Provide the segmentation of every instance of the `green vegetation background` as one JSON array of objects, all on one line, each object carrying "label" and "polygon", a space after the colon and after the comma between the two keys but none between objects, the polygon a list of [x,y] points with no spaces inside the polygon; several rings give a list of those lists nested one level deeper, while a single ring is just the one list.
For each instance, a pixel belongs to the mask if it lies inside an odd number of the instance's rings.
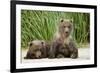
[{"label": "green vegetation background", "polygon": [[82,44],[86,44],[90,42],[90,15],[89,13],[85,13],[69,12],[65,12],[49,11],[44,11],[28,10],[21,10],[21,47],[24,48],[28,46],[28,42],[29,42],[36,39],[50,41],[53,37],[54,34],[56,30],[56,28],[61,18],[69,19],[73,19],[73,25],[74,27],[72,35],[73,39],[75,40],[79,47],[80,45],[82,48]]}]

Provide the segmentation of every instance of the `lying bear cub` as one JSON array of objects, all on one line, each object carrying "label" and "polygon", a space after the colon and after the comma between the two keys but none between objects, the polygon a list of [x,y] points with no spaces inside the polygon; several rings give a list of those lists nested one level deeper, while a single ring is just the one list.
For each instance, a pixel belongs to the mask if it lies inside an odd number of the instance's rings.
[{"label": "lying bear cub", "polygon": [[48,55],[48,47],[45,41],[41,40],[35,40],[29,43],[29,47],[28,51],[26,55],[27,56],[23,58],[25,59],[37,59],[46,58]]}]

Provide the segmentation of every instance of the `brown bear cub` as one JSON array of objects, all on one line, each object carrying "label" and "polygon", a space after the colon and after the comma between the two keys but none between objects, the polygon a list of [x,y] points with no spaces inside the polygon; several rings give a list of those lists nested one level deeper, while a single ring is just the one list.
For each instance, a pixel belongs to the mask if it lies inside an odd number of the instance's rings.
[{"label": "brown bear cub", "polygon": [[27,56],[23,58],[26,59],[37,59],[46,58],[48,55],[47,51],[48,53],[48,47],[45,41],[41,40],[35,40],[29,43],[29,49],[26,55]]},{"label": "brown bear cub", "polygon": [[54,39],[51,46],[49,53],[49,58],[61,58],[66,57],[73,58],[77,58],[78,56],[78,50],[74,42],[71,37],[71,33],[73,25],[73,21],[68,19],[61,19],[59,25],[58,26],[58,30],[55,35],[54,38]]}]

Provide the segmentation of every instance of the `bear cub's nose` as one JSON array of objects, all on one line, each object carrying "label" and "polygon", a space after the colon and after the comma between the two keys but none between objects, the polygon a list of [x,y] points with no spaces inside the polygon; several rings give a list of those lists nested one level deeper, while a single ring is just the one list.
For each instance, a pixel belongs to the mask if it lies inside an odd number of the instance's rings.
[{"label": "bear cub's nose", "polygon": [[67,34],[68,32],[69,31],[64,32]]}]

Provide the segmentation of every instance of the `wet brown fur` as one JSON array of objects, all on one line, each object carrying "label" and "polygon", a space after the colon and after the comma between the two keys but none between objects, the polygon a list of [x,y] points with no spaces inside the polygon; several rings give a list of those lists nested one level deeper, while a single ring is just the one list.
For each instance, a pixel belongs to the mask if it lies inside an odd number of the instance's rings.
[{"label": "wet brown fur", "polygon": [[67,19],[61,19],[59,25],[57,33],[55,33],[54,39],[51,46],[50,51],[49,59],[50,58],[61,58],[65,57],[76,58],[78,57],[78,50],[74,42],[71,37],[71,34],[70,36],[73,27],[73,23],[72,22],[74,21]]}]

